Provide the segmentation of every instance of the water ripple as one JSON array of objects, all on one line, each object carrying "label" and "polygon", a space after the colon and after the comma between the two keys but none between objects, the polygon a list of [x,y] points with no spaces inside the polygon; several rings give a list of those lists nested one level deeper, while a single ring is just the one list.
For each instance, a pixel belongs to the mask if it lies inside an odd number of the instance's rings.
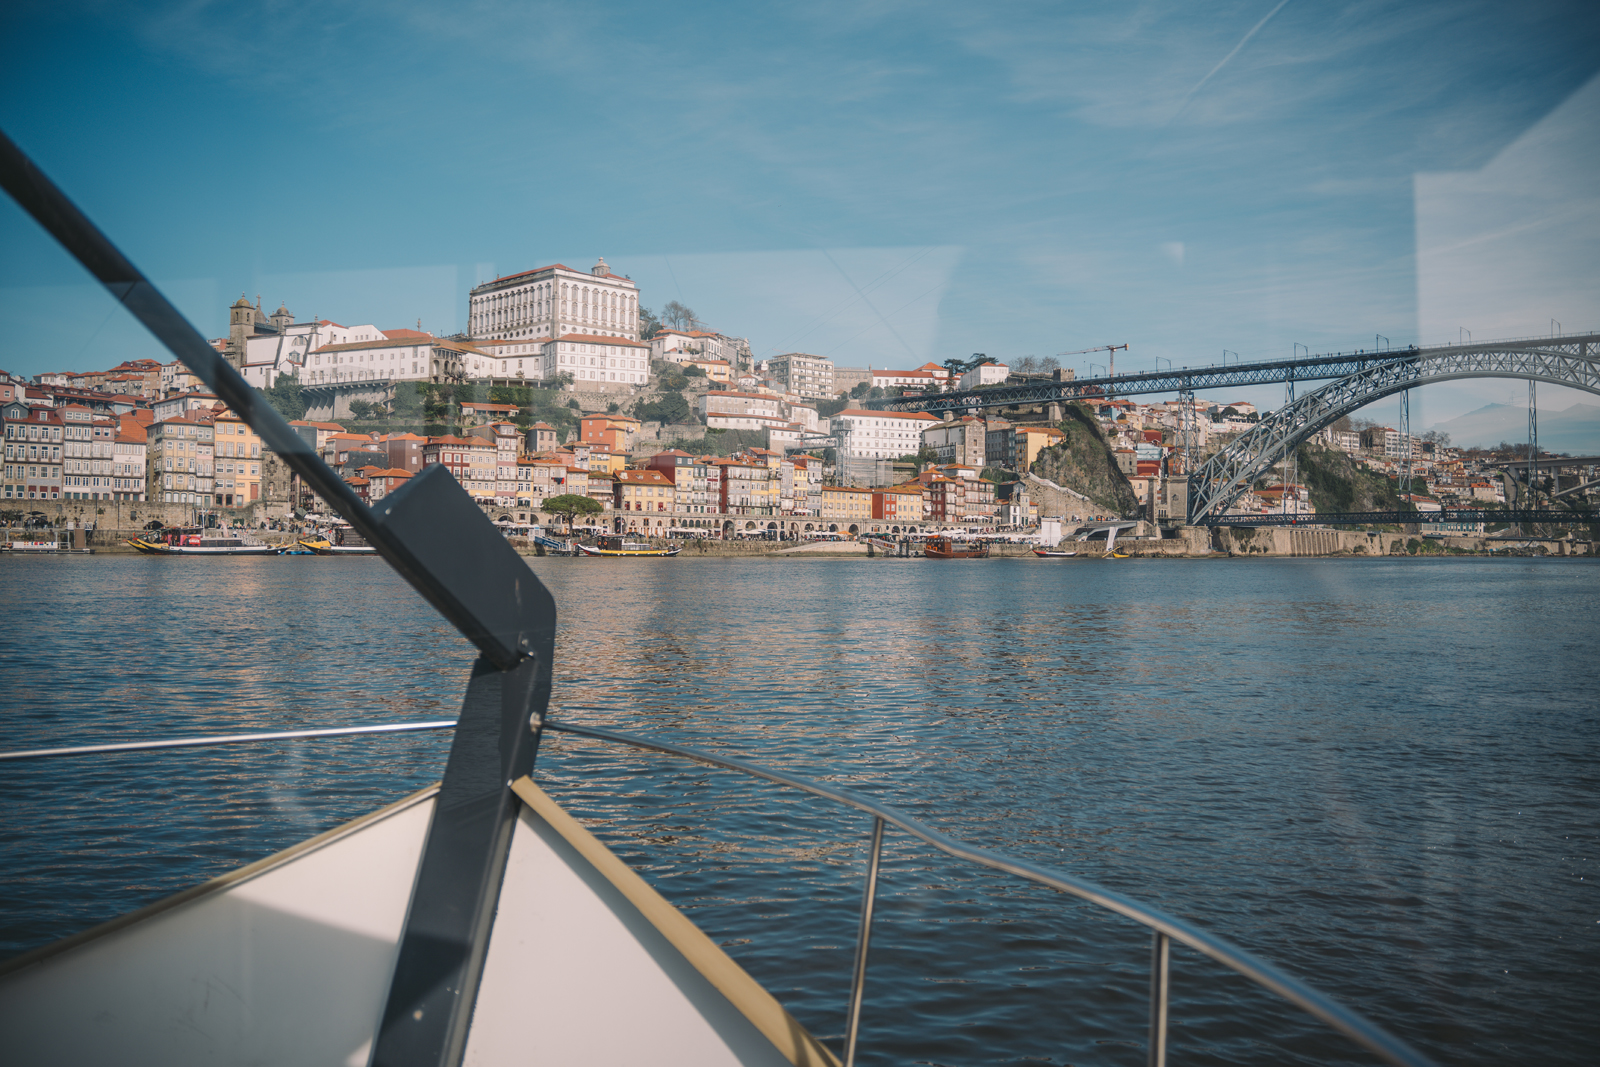
[{"label": "water ripple", "polygon": [[[1210,927],[1371,1015],[1451,1064],[1584,1063],[1600,1037],[1595,988],[1600,721],[1595,619],[1600,572],[1582,561],[1432,560],[933,564],[842,560],[804,566],[768,560],[578,561],[534,560],[561,608],[554,715],[714,749],[845,785],[896,804],[949,833],[1093,879]],[[96,557],[0,560],[0,585],[15,625],[4,636],[6,747],[437,717],[458,705],[472,653],[377,561],[310,558],[218,561]],[[10,766],[0,781],[0,953],[19,952],[270,852],[437,778],[448,740],[425,735]],[[1139,928],[1069,898],[956,862],[890,834],[863,1025],[863,1064],[1132,1063],[1142,1059],[1149,940]],[[866,818],[722,772],[558,736],[541,751],[540,781],[823,1037],[841,1034],[868,828]],[[1173,1057],[1184,1063],[1368,1063],[1325,1029],[1192,953],[1174,958]]]}]

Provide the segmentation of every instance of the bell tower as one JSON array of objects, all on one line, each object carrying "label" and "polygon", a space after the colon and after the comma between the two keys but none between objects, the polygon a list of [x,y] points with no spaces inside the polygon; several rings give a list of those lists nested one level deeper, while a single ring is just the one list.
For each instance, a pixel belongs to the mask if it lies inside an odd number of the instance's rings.
[{"label": "bell tower", "polygon": [[229,340],[225,356],[230,364],[242,373],[247,353],[247,339],[254,334],[254,326],[256,310],[249,302],[245,295],[241,294],[240,298],[230,307],[230,327]]}]

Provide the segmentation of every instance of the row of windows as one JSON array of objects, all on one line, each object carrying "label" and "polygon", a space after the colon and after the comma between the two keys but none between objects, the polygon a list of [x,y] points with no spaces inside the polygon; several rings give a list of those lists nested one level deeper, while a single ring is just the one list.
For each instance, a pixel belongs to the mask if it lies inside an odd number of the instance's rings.
[{"label": "row of windows", "polygon": [[25,444],[18,443],[14,445],[7,443],[4,456],[9,459],[41,459],[60,460],[62,451],[60,446]]},{"label": "row of windows", "polygon": [[59,479],[59,468],[51,466],[31,466],[17,465],[13,466],[5,466],[6,478],[43,478],[53,480]]},{"label": "row of windows", "polygon": [[11,440],[23,439],[30,440],[62,441],[62,428],[45,425],[9,423],[6,426],[6,439]]}]

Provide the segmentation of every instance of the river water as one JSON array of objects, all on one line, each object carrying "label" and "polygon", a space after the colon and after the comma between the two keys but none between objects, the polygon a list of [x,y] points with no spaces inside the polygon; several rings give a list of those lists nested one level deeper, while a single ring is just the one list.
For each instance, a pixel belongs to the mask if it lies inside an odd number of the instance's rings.
[{"label": "river water", "polygon": [[[561,611],[553,715],[698,745],[846,785],[902,807],[951,834],[1045,863],[1146,900],[1255,951],[1453,1064],[1590,1063],[1600,1039],[1600,656],[1600,568],[1581,560],[901,561],[896,560],[531,560]],[[176,560],[101,556],[1,560],[4,748],[453,716],[472,652],[377,559]],[[281,848],[437,779],[449,740],[444,733],[11,764],[0,775],[0,956],[39,945]],[[1150,945],[1143,929],[1060,895],[962,864],[889,835],[863,1023],[863,1064],[1142,1063]],[[867,818],[700,766],[549,736],[535,776],[827,1041],[841,1034],[865,852]],[[1181,947],[1173,958],[1173,1063],[1371,1063],[1314,1021]]]}]

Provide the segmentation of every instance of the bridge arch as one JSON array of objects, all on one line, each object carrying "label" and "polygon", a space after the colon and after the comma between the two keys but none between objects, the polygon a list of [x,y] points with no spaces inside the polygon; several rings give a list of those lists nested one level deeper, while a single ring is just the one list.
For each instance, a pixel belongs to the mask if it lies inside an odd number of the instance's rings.
[{"label": "bridge arch", "polygon": [[1191,525],[1223,512],[1246,488],[1310,436],[1336,420],[1386,396],[1417,386],[1459,379],[1491,377],[1518,378],[1576,388],[1600,395],[1600,344],[1592,337],[1551,339],[1547,344],[1506,346],[1485,345],[1420,351],[1356,372],[1302,396],[1262,420],[1255,428],[1226,445],[1189,477],[1187,518]]}]

